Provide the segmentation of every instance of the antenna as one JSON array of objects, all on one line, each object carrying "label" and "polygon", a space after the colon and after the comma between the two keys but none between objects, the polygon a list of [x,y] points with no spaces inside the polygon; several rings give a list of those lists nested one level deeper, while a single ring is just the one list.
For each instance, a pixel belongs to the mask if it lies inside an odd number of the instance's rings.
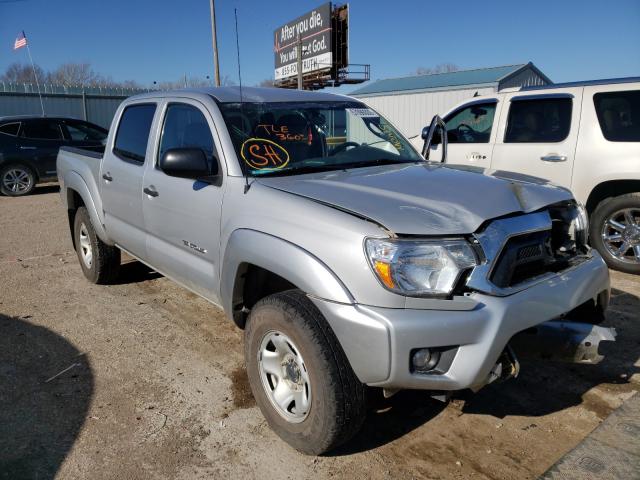
[{"label": "antenna", "polygon": [[[238,25],[237,14],[237,8],[234,8],[235,27],[236,43],[237,56],[238,72],[239,84],[240,106],[240,111],[241,117],[240,119],[242,127],[244,125],[243,100],[241,70],[240,52],[239,43]],[[245,181],[244,192],[245,194],[249,191],[250,186],[247,173],[245,170],[246,166],[242,168]]]}]

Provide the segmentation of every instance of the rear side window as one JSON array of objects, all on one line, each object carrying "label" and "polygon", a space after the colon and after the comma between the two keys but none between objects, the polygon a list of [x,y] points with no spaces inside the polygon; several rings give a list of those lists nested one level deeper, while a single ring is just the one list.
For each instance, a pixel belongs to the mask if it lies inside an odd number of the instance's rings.
[{"label": "rear side window", "polygon": [[471,105],[455,112],[445,120],[448,140],[449,143],[488,143],[490,138],[496,107],[496,103],[484,103]]},{"label": "rear side window", "polygon": [[62,134],[59,123],[54,120],[32,120],[24,122],[21,136],[29,139],[40,140],[62,140]]},{"label": "rear side window", "polygon": [[113,152],[122,159],[140,163],[144,163],[151,126],[156,108],[156,104],[140,104],[126,107],[121,117],[116,136]]},{"label": "rear side window", "polygon": [[0,133],[8,135],[17,136],[20,128],[20,124],[19,122],[15,122],[13,123],[9,123],[2,125],[0,125]]},{"label": "rear side window", "polygon": [[571,124],[572,98],[540,98],[542,99],[521,100],[513,99],[511,102],[504,142],[509,143],[555,143],[563,141],[569,134]]},{"label": "rear side window", "polygon": [[603,135],[607,140],[615,142],[640,142],[640,90],[628,91],[598,93],[594,95],[594,103],[598,119]]},{"label": "rear side window", "polygon": [[107,131],[87,123],[76,121],[65,121],[65,126],[69,135],[69,138],[73,141],[90,141],[101,142],[105,140],[107,136]]}]

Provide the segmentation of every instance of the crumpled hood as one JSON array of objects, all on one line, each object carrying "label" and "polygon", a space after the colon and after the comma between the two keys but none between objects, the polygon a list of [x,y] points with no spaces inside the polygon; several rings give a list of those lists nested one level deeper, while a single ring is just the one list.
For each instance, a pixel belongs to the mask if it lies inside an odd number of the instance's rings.
[{"label": "crumpled hood", "polygon": [[457,166],[425,163],[370,167],[291,176],[260,178],[258,182],[269,187],[305,197],[373,220],[397,234],[434,235],[469,234],[474,232],[487,220],[513,213],[534,211],[551,204],[573,198],[567,189],[554,186],[543,180],[509,172],[490,171],[475,167]]}]

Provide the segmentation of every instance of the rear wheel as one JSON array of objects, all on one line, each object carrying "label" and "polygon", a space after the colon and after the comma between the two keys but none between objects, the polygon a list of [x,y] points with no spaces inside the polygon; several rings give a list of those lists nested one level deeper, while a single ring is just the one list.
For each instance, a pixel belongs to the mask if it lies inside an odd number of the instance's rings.
[{"label": "rear wheel", "polygon": [[322,315],[311,301],[300,290],[291,290],[269,296],[258,302],[251,311],[245,330],[245,356],[251,388],[257,403],[272,429],[291,446],[304,453],[317,455],[329,451],[350,439],[361,427],[365,414],[365,387],[356,377],[335,335]]},{"label": "rear wheel", "polygon": [[0,190],[4,195],[11,196],[21,196],[26,195],[32,192],[35,186],[35,175],[29,167],[22,165],[9,165],[0,169]]},{"label": "rear wheel", "polygon": [[591,216],[591,222],[590,237],[592,245],[599,251],[610,268],[633,274],[640,274],[640,193],[632,193],[608,199],[600,203]]},{"label": "rear wheel", "polygon": [[112,282],[117,276],[121,260],[120,250],[116,247],[107,245],[98,238],[93,227],[88,213],[85,207],[80,207],[76,212],[74,220],[74,239],[77,253],[81,267],[85,276],[90,282],[98,284],[107,284]]}]

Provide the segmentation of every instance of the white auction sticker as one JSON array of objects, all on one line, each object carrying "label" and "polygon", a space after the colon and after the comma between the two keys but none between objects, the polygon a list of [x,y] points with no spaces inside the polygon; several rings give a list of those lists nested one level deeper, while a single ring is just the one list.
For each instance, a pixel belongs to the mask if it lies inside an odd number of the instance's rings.
[{"label": "white auction sticker", "polygon": [[379,116],[377,113],[372,110],[368,108],[347,108],[346,110],[351,114],[357,117],[371,117],[378,118]]}]

